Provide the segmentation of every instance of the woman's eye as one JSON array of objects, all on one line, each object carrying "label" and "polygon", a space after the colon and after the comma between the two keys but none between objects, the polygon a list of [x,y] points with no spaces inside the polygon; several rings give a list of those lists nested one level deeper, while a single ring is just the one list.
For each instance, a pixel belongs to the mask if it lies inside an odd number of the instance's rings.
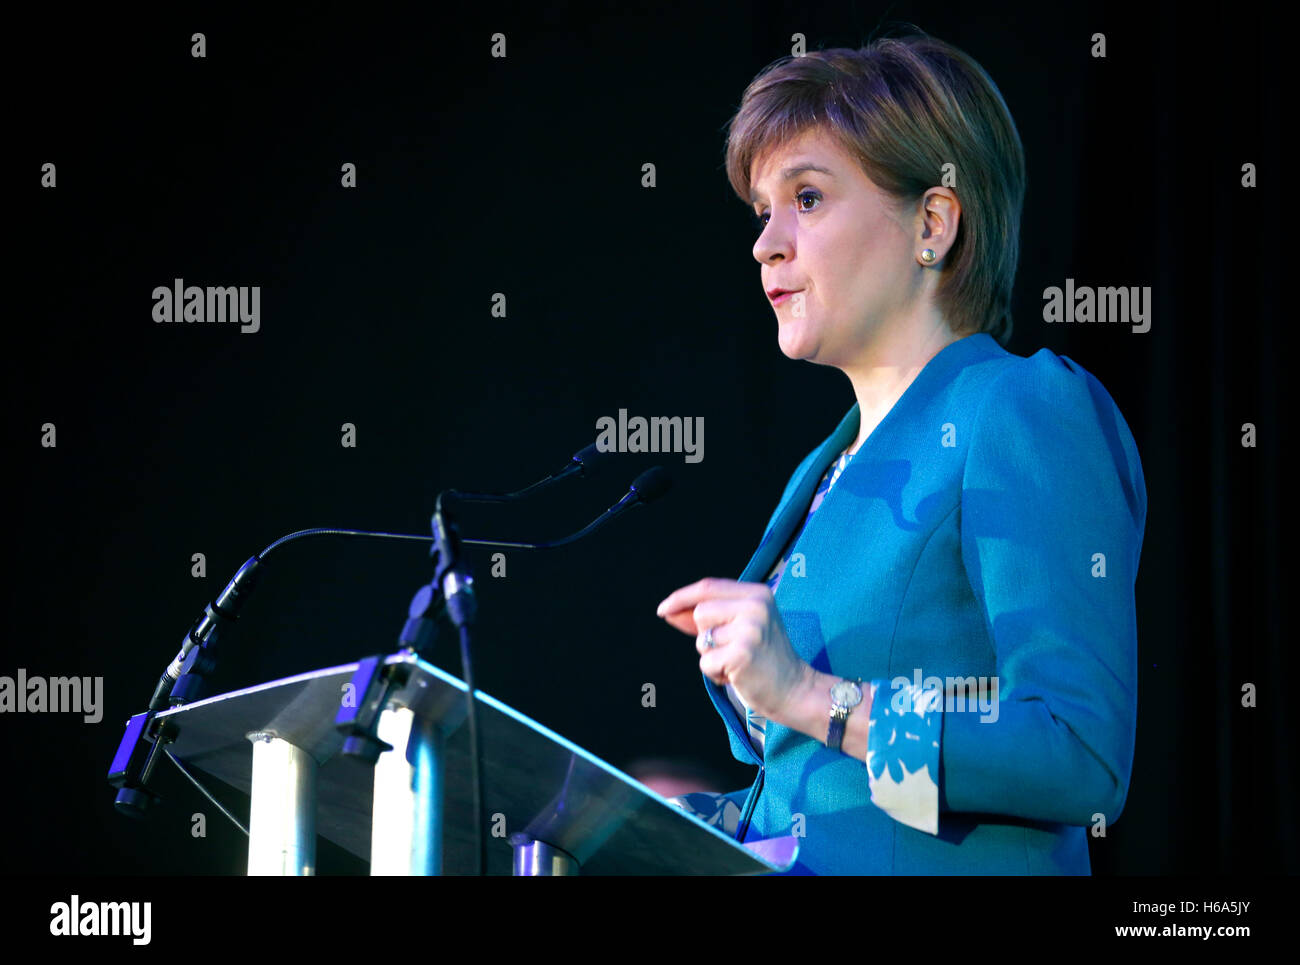
[{"label": "woman's eye", "polygon": [[[820,196],[817,191],[809,190],[805,190],[796,195],[796,200],[801,201],[808,197],[810,197],[816,200],[820,200]],[[800,210],[805,211],[812,210],[811,208],[801,208]]]},{"label": "woman's eye", "polygon": [[[820,195],[818,191],[807,189],[798,193],[795,197],[796,202],[800,204],[799,210],[805,213],[815,209],[812,207],[803,207],[801,203],[810,198],[815,201],[820,201]],[[766,212],[755,217],[755,224],[760,232],[766,227],[770,215]]]}]

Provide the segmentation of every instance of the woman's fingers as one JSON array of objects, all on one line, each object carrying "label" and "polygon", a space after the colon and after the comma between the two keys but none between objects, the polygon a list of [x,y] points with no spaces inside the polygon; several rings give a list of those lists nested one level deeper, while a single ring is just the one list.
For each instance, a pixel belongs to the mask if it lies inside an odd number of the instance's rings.
[{"label": "woman's fingers", "polygon": [[702,673],[714,683],[720,686],[725,686],[729,681],[729,668],[726,654],[720,651],[721,643],[711,650],[706,649],[702,651],[699,663],[699,667]]},{"label": "woman's fingers", "polygon": [[693,617],[693,609],[687,609],[663,616],[666,622],[671,626],[690,636],[697,636],[700,632]]},{"label": "woman's fingers", "polygon": [[698,604],[705,599],[709,585],[730,581],[704,579],[676,591],[664,599],[657,607],[657,614],[677,630],[692,636],[699,636],[703,631],[695,618],[695,611]]},{"label": "woman's fingers", "polygon": [[[681,632],[695,636],[701,673],[715,684],[734,686],[743,701],[763,716],[773,720],[791,698],[804,663],[796,655],[783,628],[771,589],[763,583],[707,578],[674,591],[659,604],[658,615]],[[713,647],[706,645],[711,628]]]},{"label": "woman's fingers", "polygon": [[694,636],[700,636],[710,627],[715,627],[730,622],[738,611],[737,600],[705,600],[692,608],[683,609],[661,615],[670,625],[684,633]]},{"label": "woman's fingers", "polygon": [[[713,625],[705,623],[700,625],[706,629],[701,630],[696,639],[696,649],[702,655],[722,647],[728,642],[726,624]],[[712,647],[708,647],[709,630],[712,630]]]},{"label": "woman's fingers", "polygon": [[661,616],[685,609],[692,609],[706,599],[746,597],[753,594],[755,585],[721,578],[705,578],[675,591],[658,604],[656,613]]}]

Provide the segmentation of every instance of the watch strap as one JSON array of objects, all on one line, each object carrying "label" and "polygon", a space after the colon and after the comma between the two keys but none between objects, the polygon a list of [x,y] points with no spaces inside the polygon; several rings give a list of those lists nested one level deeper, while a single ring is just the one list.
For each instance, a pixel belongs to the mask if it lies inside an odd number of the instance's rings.
[{"label": "watch strap", "polygon": [[[836,704],[833,697],[830,715],[826,745],[829,750],[837,751],[841,749],[843,738],[846,728],[847,718],[857,704],[852,707]],[[862,679],[854,679],[853,683],[861,693],[862,685]]]},{"label": "watch strap", "polygon": [[830,716],[828,735],[826,744],[827,748],[833,751],[840,751],[844,734],[846,729],[847,713],[839,714],[833,712]]}]

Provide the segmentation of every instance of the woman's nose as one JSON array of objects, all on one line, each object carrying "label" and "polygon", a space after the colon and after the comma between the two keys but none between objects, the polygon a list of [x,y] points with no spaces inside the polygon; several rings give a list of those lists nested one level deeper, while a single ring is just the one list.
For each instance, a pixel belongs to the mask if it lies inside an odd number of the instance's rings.
[{"label": "woman's nose", "polygon": [[789,257],[791,253],[791,240],[788,232],[783,223],[779,223],[775,218],[770,218],[768,223],[755,241],[753,252],[755,259],[762,264],[768,263],[777,257]]}]

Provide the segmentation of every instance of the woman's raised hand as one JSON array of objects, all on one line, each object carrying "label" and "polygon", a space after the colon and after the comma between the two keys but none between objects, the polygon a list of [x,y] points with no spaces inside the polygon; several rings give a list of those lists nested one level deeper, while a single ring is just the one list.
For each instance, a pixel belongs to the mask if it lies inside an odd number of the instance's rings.
[{"label": "woman's raised hand", "polygon": [[[781,724],[787,707],[793,707],[804,689],[812,685],[814,669],[795,654],[784,628],[771,591],[766,584],[707,577],[673,592],[660,603],[656,613],[681,632],[695,636],[701,672],[719,686],[730,684],[747,707],[766,718]],[[706,631],[712,629],[713,648],[706,647]]]}]

